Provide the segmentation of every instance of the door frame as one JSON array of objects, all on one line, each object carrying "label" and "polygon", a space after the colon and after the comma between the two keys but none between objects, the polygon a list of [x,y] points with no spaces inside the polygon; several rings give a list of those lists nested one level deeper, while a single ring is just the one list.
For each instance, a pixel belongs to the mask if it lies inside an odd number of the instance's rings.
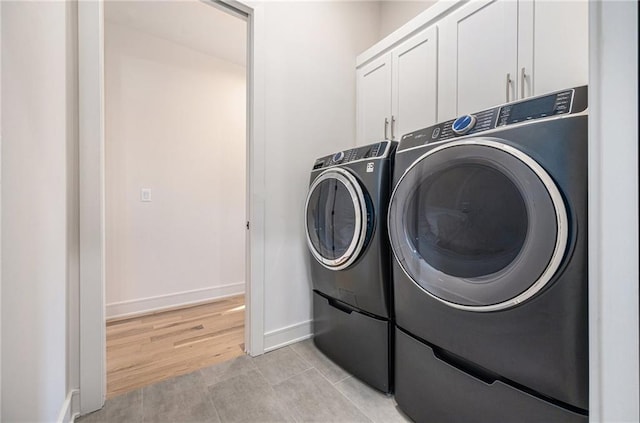
[{"label": "door frame", "polygon": [[[105,304],[105,191],[104,166],[104,0],[78,3],[78,70],[79,156],[79,219],[80,241],[79,261],[80,271],[80,308],[77,324],[79,331],[79,363],[80,413],[84,414],[100,409],[104,404],[106,396],[106,327]],[[264,309],[265,171],[265,61],[263,4],[257,3],[250,7],[246,4],[235,0],[200,0],[206,3],[245,20],[247,24],[247,166],[247,213],[250,226],[246,236],[246,276],[245,349],[252,356],[264,353]]]},{"label": "door frame", "polygon": [[639,229],[639,214],[638,103],[638,2],[589,1],[589,133],[588,184],[589,240],[589,419],[590,423],[625,422],[638,422],[640,417],[640,297],[638,252],[640,248]]}]

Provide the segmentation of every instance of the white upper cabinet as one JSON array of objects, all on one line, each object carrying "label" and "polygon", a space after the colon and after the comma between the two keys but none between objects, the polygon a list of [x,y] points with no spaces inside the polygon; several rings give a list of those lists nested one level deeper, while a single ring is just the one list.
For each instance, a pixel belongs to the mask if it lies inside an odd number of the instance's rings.
[{"label": "white upper cabinet", "polygon": [[434,26],[403,43],[392,51],[392,74],[393,78],[392,89],[392,139],[399,140],[402,135],[437,123],[437,27]]},{"label": "white upper cabinet", "polygon": [[387,53],[357,70],[357,139],[359,145],[377,142],[389,137],[391,121],[391,94],[392,86],[391,53]]},{"label": "white upper cabinet", "polygon": [[380,141],[384,139],[399,140],[402,134],[437,123],[437,73],[438,65],[437,30],[435,26],[426,29],[379,57],[357,69],[357,145],[363,145]]},{"label": "white upper cabinet", "polygon": [[442,120],[454,117],[459,114],[476,111],[515,99],[514,90],[516,82],[518,43],[518,4],[511,0],[474,1],[451,14],[441,25],[441,61],[443,68],[440,79]]},{"label": "white upper cabinet", "polygon": [[588,0],[473,0],[466,2],[440,1],[360,55],[357,60],[357,143],[361,145],[379,141],[384,138],[399,140],[404,134],[468,113],[473,113],[508,102],[559,90],[588,84]]},{"label": "white upper cabinet", "polygon": [[524,69],[526,75],[525,79],[524,96],[540,95],[550,92],[588,84],[588,1],[552,1],[536,0],[536,1],[520,1],[520,22],[527,22],[527,27],[533,29],[528,34],[521,30],[523,42],[519,49],[524,52],[531,51],[527,57],[531,62],[525,62],[525,58],[521,58],[520,72]]},{"label": "white upper cabinet", "polygon": [[452,13],[441,21],[439,90],[440,94],[439,109],[440,120],[445,120],[466,113],[470,113],[511,101],[556,90],[587,84],[588,54],[587,1],[511,0],[483,0],[471,2]]}]

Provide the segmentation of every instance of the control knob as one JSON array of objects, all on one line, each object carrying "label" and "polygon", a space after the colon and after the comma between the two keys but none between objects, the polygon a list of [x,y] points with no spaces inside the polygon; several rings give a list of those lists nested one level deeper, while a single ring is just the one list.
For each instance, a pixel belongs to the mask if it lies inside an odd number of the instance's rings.
[{"label": "control knob", "polygon": [[335,153],[332,159],[333,162],[336,163],[337,163],[343,160],[345,155],[344,152],[337,152],[339,153]]},{"label": "control knob", "polygon": [[475,125],[477,120],[474,115],[464,115],[459,117],[453,122],[452,127],[452,131],[457,135],[463,135],[470,131]]}]

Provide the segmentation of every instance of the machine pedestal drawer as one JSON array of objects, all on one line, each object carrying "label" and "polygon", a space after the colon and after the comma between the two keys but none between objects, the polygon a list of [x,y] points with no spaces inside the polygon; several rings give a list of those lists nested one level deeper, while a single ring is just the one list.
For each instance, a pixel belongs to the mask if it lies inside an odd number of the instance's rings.
[{"label": "machine pedestal drawer", "polygon": [[391,326],[389,321],[373,317],[363,313],[359,310],[346,304],[324,296],[314,291],[313,295],[314,317],[314,341],[319,350],[348,372],[377,389],[384,392],[390,392],[391,388],[390,365],[390,332]]},{"label": "machine pedestal drawer", "polygon": [[461,423],[465,422],[484,423],[508,422],[531,423],[588,423],[588,417],[551,403],[497,380],[482,380],[440,359],[431,347],[396,329],[395,375],[395,397],[399,407],[416,422]]}]

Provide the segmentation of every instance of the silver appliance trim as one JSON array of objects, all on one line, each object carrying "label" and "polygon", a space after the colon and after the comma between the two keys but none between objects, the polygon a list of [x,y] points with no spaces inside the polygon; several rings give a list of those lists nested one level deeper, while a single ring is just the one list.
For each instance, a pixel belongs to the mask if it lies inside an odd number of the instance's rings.
[{"label": "silver appliance trim", "polygon": [[[358,257],[363,247],[365,241],[367,228],[367,210],[363,191],[355,177],[348,170],[341,168],[330,168],[321,173],[313,182],[310,187],[305,204],[305,232],[308,246],[314,258],[325,267],[331,270],[341,270],[351,265]],[[335,179],[345,186],[350,195],[355,212],[355,222],[354,235],[347,249],[343,255],[335,259],[328,259],[321,254],[312,243],[309,232],[309,225],[307,213],[311,196],[319,184],[328,179]]]},{"label": "silver appliance trim", "polygon": [[[413,162],[405,171],[394,188],[389,203],[389,210],[387,218],[387,227],[391,229],[391,221],[392,217],[391,208],[398,188],[407,174],[422,160],[431,155],[448,148],[467,145],[478,145],[498,149],[511,155],[518,159],[531,169],[544,185],[550,197],[555,210],[557,228],[556,239],[553,254],[545,269],[535,282],[527,289],[518,295],[506,301],[495,304],[476,306],[464,305],[445,300],[424,289],[407,271],[398,257],[392,243],[391,246],[395,260],[408,278],[420,289],[433,298],[451,307],[462,310],[477,312],[489,312],[507,309],[515,306],[528,300],[545,287],[552,278],[559,267],[565,252],[568,241],[568,218],[564,202],[559,190],[547,172],[532,158],[516,148],[493,139],[477,137],[463,140],[450,141],[425,153]],[[390,230],[388,237],[392,238]]]}]

